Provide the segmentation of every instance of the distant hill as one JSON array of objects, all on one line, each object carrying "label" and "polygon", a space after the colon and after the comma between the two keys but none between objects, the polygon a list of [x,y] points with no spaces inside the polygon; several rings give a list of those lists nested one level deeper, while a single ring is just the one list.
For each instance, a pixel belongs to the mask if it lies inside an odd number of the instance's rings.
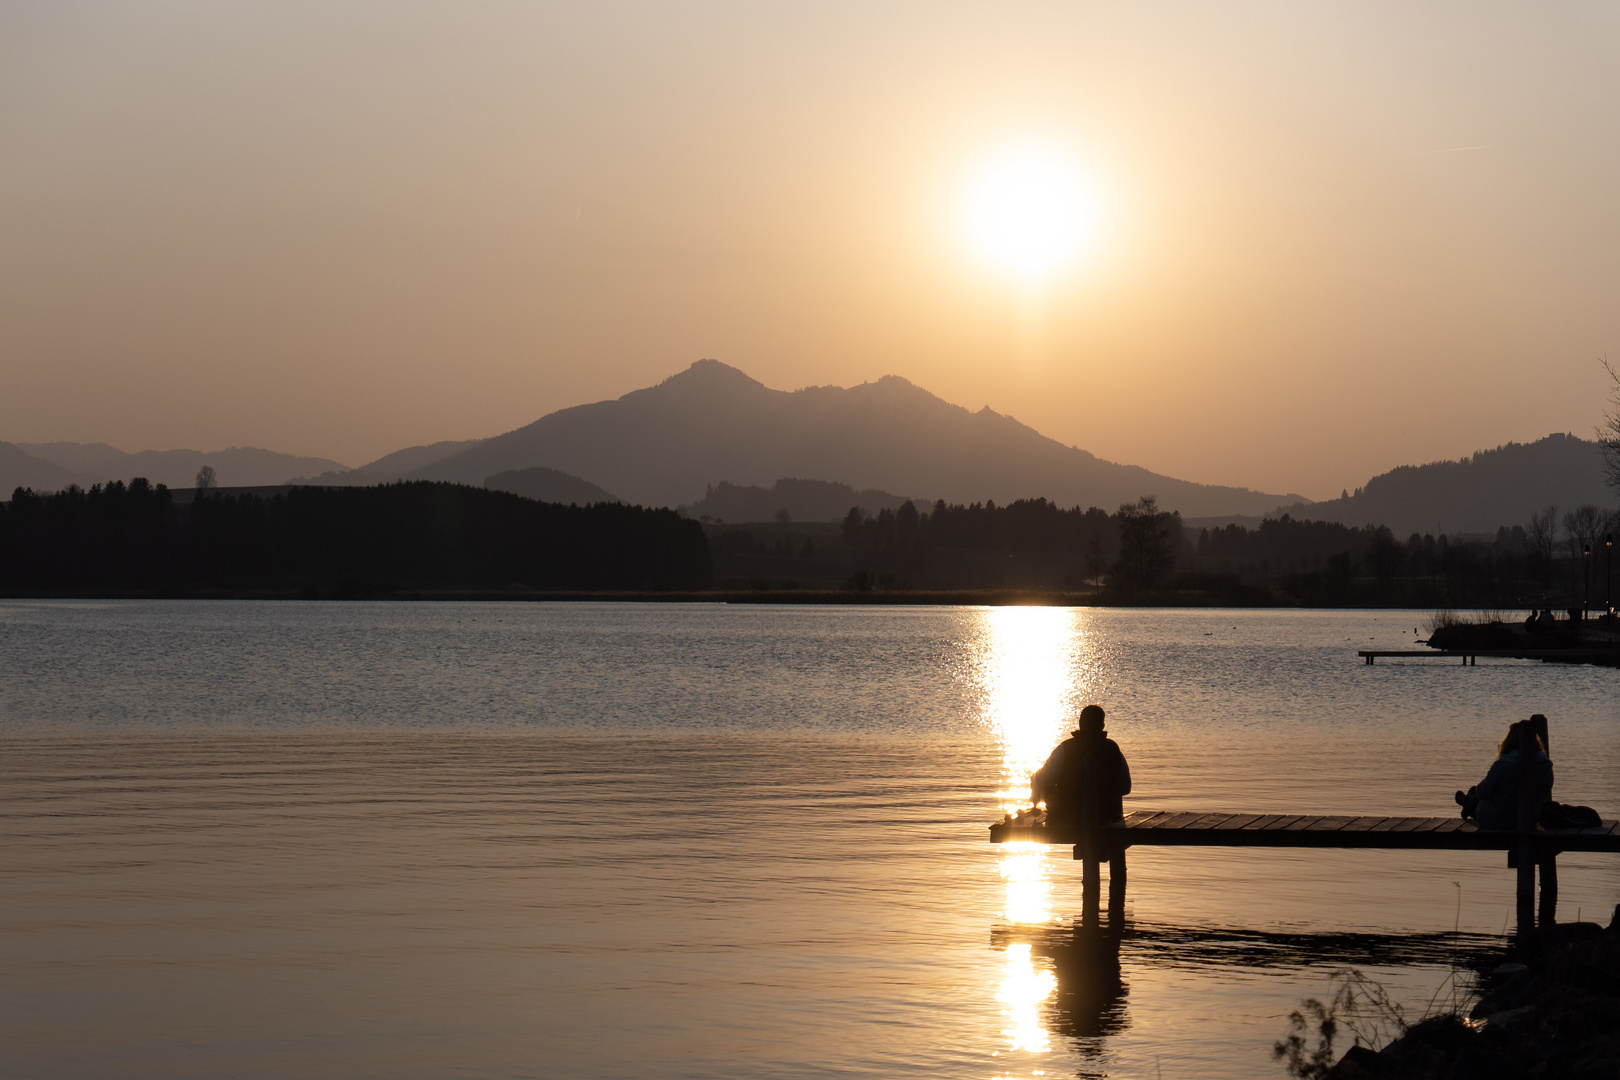
[{"label": "distant hill", "polygon": [[29,454],[20,446],[7,442],[0,442],[0,500],[8,500],[17,487],[33,489],[37,492],[57,491],[79,482],[78,474],[51,461]]},{"label": "distant hill", "polygon": [[333,486],[368,486],[392,482],[406,478],[416,471],[477,445],[485,440],[466,440],[462,441],[443,441],[427,445],[419,445],[396,451],[372,462],[352,470],[343,467],[316,475],[298,477],[296,482]]},{"label": "distant hill", "polygon": [[593,484],[557,470],[544,467],[536,467],[495,474],[487,478],[483,486],[492,490],[507,492],[542,502],[585,505],[605,502],[610,503],[622,501],[615,495]]},{"label": "distant hill", "polygon": [[191,487],[202,465],[213,466],[219,486],[241,487],[283,484],[296,475],[336,470],[347,471],[346,465],[327,459],[292,455],[250,447],[236,447],[210,452],[182,449],[128,453],[104,443],[55,442],[18,444],[29,455],[52,462],[72,474],[72,481],[85,486],[114,479],[127,480],[137,476],[174,488]]},{"label": "distant hill", "polygon": [[1299,506],[1284,506],[1275,512],[1352,525],[1383,524],[1403,539],[1412,533],[1488,533],[1503,525],[1526,524],[1532,512],[1553,503],[1565,509],[1584,503],[1612,507],[1617,495],[1605,485],[1600,445],[1568,434],[1553,434],[1530,444],[1509,443],[1457,461],[1441,461],[1419,466],[1402,466],[1370,479],[1364,487],[1335,499]]},{"label": "distant hill", "polygon": [[1083,450],[1064,445],[986,407],[976,413],[949,403],[899,377],[890,376],[851,388],[815,387],[789,392],[770,389],[733,367],[704,359],[658,385],[611,400],[564,409],[412,472],[411,478],[478,484],[492,474],[543,465],[583,478],[643,505],[672,506],[699,501],[711,483],[765,486],[784,476],[833,477],[858,489],[922,492],[954,502],[1046,497],[1060,504],[1112,507],[1150,493],[1183,515],[1256,514],[1302,497],[1266,494],[1242,488],[1200,485],[1105,461]]},{"label": "distant hill", "polygon": [[724,522],[762,522],[774,520],[778,510],[787,510],[792,521],[826,522],[841,520],[852,507],[858,506],[873,514],[882,509],[898,509],[908,498],[875,489],[857,491],[847,484],[825,481],[782,478],[770,488],[737,485],[724,481],[708,489],[703,499],[681,509],[691,517],[705,517]]}]

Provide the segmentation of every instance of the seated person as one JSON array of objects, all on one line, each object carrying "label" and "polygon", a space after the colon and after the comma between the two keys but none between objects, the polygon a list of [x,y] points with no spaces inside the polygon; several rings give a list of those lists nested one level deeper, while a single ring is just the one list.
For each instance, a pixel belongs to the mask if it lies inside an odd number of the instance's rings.
[{"label": "seated person", "polygon": [[[1480,784],[1466,792],[1456,792],[1456,800],[1463,808],[1463,817],[1474,819],[1481,829],[1512,830],[1518,827],[1520,777],[1525,773],[1519,749],[1521,725],[1531,721],[1514,723],[1498,747],[1498,755]],[[1535,735],[1537,752],[1529,767],[1530,782],[1535,786],[1535,804],[1539,812],[1542,804],[1550,800],[1554,779],[1553,767],[1540,736]]]},{"label": "seated person", "polygon": [[[1056,747],[1043,766],[1031,776],[1031,792],[1034,803],[1046,801],[1049,823],[1068,825],[1080,825],[1082,800],[1088,797],[1097,799],[1098,825],[1123,819],[1122,797],[1131,791],[1130,772],[1122,751],[1104,729],[1105,711],[1093,703],[1082,710],[1078,727],[1069,738]],[[1086,792],[1084,778],[1088,768],[1095,768],[1096,789]]]}]

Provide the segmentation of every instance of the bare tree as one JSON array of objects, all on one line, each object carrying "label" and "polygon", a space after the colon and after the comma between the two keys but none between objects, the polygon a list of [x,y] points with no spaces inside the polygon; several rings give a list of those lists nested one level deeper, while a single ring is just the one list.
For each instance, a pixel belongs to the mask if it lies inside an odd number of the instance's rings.
[{"label": "bare tree", "polygon": [[1607,513],[1598,506],[1586,504],[1565,512],[1563,522],[1572,557],[1579,558],[1583,550],[1596,546],[1601,540],[1608,517]]},{"label": "bare tree", "polygon": [[1584,595],[1581,575],[1590,573],[1590,565],[1582,560],[1584,555],[1601,551],[1601,541],[1608,516],[1605,511],[1595,505],[1585,504],[1565,513],[1563,521],[1570,555],[1571,593]]},{"label": "bare tree", "polygon": [[1596,434],[1603,453],[1607,483],[1616,491],[1620,491],[1620,374],[1605,356],[1600,361],[1614,384],[1610,397],[1612,409],[1605,414],[1604,421],[1597,429]]},{"label": "bare tree", "polygon": [[195,487],[198,492],[203,492],[217,487],[216,473],[212,466],[204,464],[198,471],[195,478]]},{"label": "bare tree", "polygon": [[1558,506],[1554,504],[1532,513],[1526,530],[1534,563],[1544,587],[1550,586],[1552,561],[1557,542]]}]

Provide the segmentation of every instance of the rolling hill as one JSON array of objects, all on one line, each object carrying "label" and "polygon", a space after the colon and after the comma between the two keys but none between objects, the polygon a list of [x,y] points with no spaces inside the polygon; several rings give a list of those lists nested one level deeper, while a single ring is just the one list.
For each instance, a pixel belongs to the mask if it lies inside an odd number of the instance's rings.
[{"label": "rolling hill", "polygon": [[690,516],[725,522],[769,522],[781,511],[787,511],[790,520],[805,522],[840,520],[854,506],[873,514],[884,509],[898,509],[907,497],[870,489],[861,492],[843,483],[781,478],[770,488],[736,485],[723,481],[707,490],[704,498],[681,509]]},{"label": "rolling hill", "polygon": [[1277,509],[1276,513],[1359,526],[1371,523],[1386,525],[1402,540],[1412,533],[1489,533],[1504,525],[1524,525],[1533,512],[1553,503],[1566,510],[1585,503],[1612,508],[1617,494],[1606,487],[1600,445],[1568,434],[1552,434],[1531,444],[1510,443],[1454,461],[1440,461],[1418,466],[1402,466],[1370,479],[1364,486],[1337,499]]},{"label": "rolling hill", "polygon": [[250,447],[236,447],[210,452],[182,449],[128,453],[104,443],[53,442],[18,444],[29,456],[53,463],[65,471],[72,481],[86,487],[92,484],[140,477],[175,488],[191,487],[201,466],[210,465],[215,469],[217,483],[225,488],[284,484],[293,476],[320,471],[347,470],[341,463],[322,458],[299,456]]},{"label": "rolling hill", "polygon": [[492,490],[502,491],[543,502],[585,505],[604,502],[622,502],[617,496],[593,484],[545,466],[494,474],[487,478],[483,486]]}]

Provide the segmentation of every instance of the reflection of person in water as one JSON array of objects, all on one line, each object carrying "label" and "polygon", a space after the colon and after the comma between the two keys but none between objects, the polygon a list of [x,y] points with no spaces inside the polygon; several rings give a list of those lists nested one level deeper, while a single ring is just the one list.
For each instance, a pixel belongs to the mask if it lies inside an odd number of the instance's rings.
[{"label": "reflection of person in water", "polygon": [[1125,1006],[1126,988],[1121,975],[1118,933],[1093,927],[1076,926],[1070,943],[1049,945],[1038,950],[1052,960],[1058,985],[1054,1006],[1056,1014],[1054,1031],[1069,1038],[1092,1038],[1117,1034],[1129,1026]]}]

